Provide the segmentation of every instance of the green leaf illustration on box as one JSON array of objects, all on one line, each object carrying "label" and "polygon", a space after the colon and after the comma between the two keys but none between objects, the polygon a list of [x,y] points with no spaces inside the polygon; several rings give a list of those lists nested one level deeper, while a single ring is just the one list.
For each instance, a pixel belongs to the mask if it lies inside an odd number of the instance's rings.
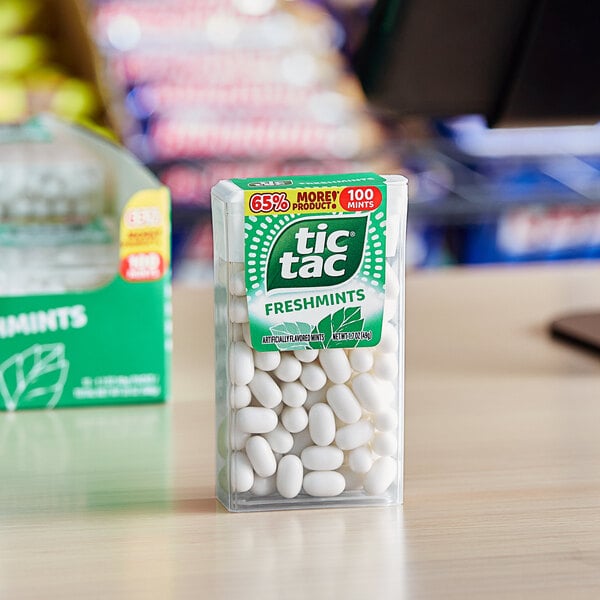
[{"label": "green leaf illustration on box", "polygon": [[350,345],[357,346],[359,339],[350,342],[346,339],[338,340],[334,339],[334,334],[354,333],[363,331],[364,323],[360,307],[349,307],[343,308],[323,318],[318,324],[315,332],[323,334],[324,338],[322,345],[313,345],[313,347],[334,348],[348,347]]},{"label": "green leaf illustration on box", "polygon": [[37,344],[20,353],[13,355],[0,365],[0,396],[7,410],[13,410],[32,401],[38,403],[42,402],[49,408],[54,407],[60,398],[68,374],[69,362],[65,358],[65,347],[63,343],[41,345]]},{"label": "green leaf illustration on box", "polygon": [[[313,328],[310,324],[301,322],[285,322],[270,328],[271,335],[282,336],[311,335]],[[279,350],[301,350],[308,349],[311,347],[308,341],[291,341],[289,342],[281,342],[275,344]]]}]

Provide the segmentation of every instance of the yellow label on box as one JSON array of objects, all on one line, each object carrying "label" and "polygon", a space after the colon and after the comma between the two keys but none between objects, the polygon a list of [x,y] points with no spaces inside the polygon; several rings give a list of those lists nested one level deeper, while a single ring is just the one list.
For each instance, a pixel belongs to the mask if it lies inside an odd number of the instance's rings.
[{"label": "yellow label on box", "polygon": [[170,261],[169,222],[169,196],[168,191],[165,187],[154,190],[143,190],[136,193],[128,202],[123,210],[120,227],[120,274],[126,281],[135,282],[153,281],[161,278],[168,269]]}]

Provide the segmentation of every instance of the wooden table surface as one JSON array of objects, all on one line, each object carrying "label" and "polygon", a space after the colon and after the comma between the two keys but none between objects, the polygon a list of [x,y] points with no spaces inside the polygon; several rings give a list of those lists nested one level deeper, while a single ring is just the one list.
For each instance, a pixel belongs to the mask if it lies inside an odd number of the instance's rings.
[{"label": "wooden table surface", "polygon": [[411,274],[407,282],[406,451],[405,503],[403,507],[227,514],[214,500],[212,308],[211,291],[176,289],[174,297],[175,332],[174,401],[169,405],[0,414],[0,596],[1,600],[93,598],[159,599],[186,598],[334,599],[343,598],[503,598],[600,598],[600,359],[550,340],[545,330],[550,319],[569,309],[600,309],[600,264],[460,270]]}]

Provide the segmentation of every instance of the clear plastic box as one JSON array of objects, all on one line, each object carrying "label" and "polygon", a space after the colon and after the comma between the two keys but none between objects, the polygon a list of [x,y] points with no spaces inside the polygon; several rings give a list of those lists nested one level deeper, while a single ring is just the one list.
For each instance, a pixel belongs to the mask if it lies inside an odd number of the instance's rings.
[{"label": "clear plastic box", "polygon": [[47,116],[41,116],[21,124],[0,127],[0,411],[166,401],[169,395],[171,343],[170,231],[170,204],[168,191],[128,152],[86,130]]},{"label": "clear plastic box", "polygon": [[110,172],[106,163],[83,142],[50,120],[34,119],[18,127],[6,126],[0,129],[0,295],[5,297],[38,294],[54,294],[96,288],[111,281],[117,273],[119,257],[118,221]]},{"label": "clear plastic box", "polygon": [[212,190],[215,292],[217,471],[217,498],[229,511],[245,511],[395,504],[402,502],[404,342],[404,256],[408,182],[403,176],[364,174],[220,181]]}]

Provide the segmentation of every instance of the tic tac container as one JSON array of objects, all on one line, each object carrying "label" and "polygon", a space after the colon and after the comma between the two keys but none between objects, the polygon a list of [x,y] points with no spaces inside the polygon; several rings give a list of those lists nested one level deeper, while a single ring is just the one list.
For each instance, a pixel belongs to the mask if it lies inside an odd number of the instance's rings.
[{"label": "tic tac container", "polygon": [[385,505],[402,502],[404,319],[404,256],[408,182],[403,176],[360,173],[348,175],[287,177],[276,179],[237,179],[220,181],[212,190],[214,243],[216,369],[217,497],[231,512],[332,506]]}]

